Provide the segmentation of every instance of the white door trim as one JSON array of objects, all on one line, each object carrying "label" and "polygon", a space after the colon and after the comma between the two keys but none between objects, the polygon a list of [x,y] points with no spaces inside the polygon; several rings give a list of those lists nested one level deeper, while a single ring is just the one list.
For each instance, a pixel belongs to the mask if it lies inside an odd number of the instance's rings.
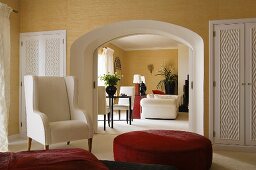
[{"label": "white door trim", "polygon": [[94,62],[94,53],[97,48],[105,43],[110,41],[113,39],[124,36],[134,34],[143,34],[143,33],[163,35],[176,40],[188,46],[193,50],[194,60],[194,65],[193,69],[194,75],[193,83],[194,87],[191,91],[191,96],[193,96],[193,109],[192,109],[189,122],[190,122],[191,131],[204,135],[204,46],[203,39],[196,33],[186,28],[176,25],[164,22],[151,20],[132,20],[128,21],[123,21],[104,26],[87,33],[76,40],[71,47],[71,74],[78,78],[79,93],[78,100],[79,106],[88,111],[95,125],[97,120],[97,109],[95,104],[97,101],[92,99],[97,95],[96,88],[93,88],[93,82],[97,82],[97,72],[94,72],[96,65]]}]

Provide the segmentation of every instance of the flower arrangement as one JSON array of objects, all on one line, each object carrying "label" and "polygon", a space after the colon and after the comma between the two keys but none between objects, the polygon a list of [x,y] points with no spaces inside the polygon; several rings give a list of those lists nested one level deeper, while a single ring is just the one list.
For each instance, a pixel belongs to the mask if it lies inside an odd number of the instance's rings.
[{"label": "flower arrangement", "polygon": [[121,76],[116,73],[112,74],[109,73],[105,74],[101,76],[100,75],[100,80],[103,80],[106,86],[113,86],[117,85],[118,81],[121,80]]}]

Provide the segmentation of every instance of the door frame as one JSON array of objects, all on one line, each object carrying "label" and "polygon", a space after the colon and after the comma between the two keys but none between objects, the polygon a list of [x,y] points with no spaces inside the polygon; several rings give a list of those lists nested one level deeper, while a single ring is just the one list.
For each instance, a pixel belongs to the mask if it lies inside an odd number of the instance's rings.
[{"label": "door frame", "polygon": [[256,22],[256,18],[246,18],[244,19],[238,19],[220,20],[215,20],[209,21],[209,138],[212,142],[214,145],[214,139],[215,135],[214,128],[214,102],[215,98],[214,93],[214,75],[215,71],[214,68],[215,64],[214,49],[214,25],[225,24],[239,24],[252,22]]},{"label": "door frame", "polygon": [[[129,20],[110,24],[93,30],[81,36],[72,44],[70,52],[70,68],[71,74],[77,77],[78,81],[78,89],[79,93],[78,100],[79,107],[87,111],[93,121],[94,125],[96,124],[97,118],[97,100],[96,102],[97,91],[95,87],[97,80],[97,75],[95,71],[96,64],[94,60],[95,56],[95,50],[103,44],[112,40],[113,39],[128,35],[145,33],[150,34],[156,34],[166,36],[176,40],[188,46],[193,50],[192,53],[194,57],[194,64],[192,69],[194,73],[193,83],[193,87],[190,91],[193,103],[191,107],[189,121],[190,132],[191,131],[204,135],[204,43],[202,37],[196,33],[184,27],[166,22],[151,20]],[[94,127],[96,132],[97,126]]]}]

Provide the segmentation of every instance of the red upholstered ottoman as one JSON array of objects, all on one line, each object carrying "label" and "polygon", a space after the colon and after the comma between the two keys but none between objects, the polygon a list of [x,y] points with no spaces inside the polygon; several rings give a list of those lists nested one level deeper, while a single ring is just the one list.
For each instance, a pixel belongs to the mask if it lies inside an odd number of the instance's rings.
[{"label": "red upholstered ottoman", "polygon": [[194,133],[182,131],[164,130],[149,130],[145,131],[135,131],[122,134],[116,137],[114,140],[113,148],[114,152],[114,159],[117,161],[130,162],[141,163],[156,164],[171,165],[175,166],[178,170],[207,170],[211,167],[212,161],[212,146],[210,140],[200,135]]},{"label": "red upholstered ottoman", "polygon": [[49,150],[31,151],[27,151],[15,153],[11,152],[0,153],[0,170],[57,170],[81,170],[85,169],[92,170],[108,170],[108,168],[91,153],[87,151],[82,149],[53,149]]}]

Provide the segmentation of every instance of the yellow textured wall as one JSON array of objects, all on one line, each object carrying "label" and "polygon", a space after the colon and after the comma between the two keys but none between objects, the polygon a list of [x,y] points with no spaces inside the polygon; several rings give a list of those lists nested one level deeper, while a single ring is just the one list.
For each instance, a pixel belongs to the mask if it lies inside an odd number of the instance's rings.
[{"label": "yellow textured wall", "polygon": [[[133,75],[136,74],[144,75],[145,77],[147,89],[147,93],[152,93],[152,90],[157,89],[156,87],[159,81],[163,79],[163,77],[161,76],[155,76],[160,68],[165,65],[172,65],[175,69],[175,74],[177,74],[178,66],[178,50],[176,49],[170,49],[168,50],[142,50],[130,51],[126,51],[126,56],[124,60],[124,67],[125,65],[124,74],[124,85],[134,85],[132,81],[133,81]],[[147,67],[150,63],[154,65],[154,69],[152,73],[152,75],[150,72]]]},{"label": "yellow textured wall", "polygon": [[[11,90],[10,99],[10,103],[9,122],[8,131],[9,135],[15,134],[19,133],[19,86],[19,35],[20,29],[19,31],[20,25],[20,13],[13,13],[13,11],[10,15],[10,30],[11,50],[11,56],[10,60],[11,64],[10,71],[11,77],[10,81],[11,85],[10,90]],[[19,10],[19,0],[0,0],[0,2],[4,3],[13,8],[14,9]]]},{"label": "yellow textured wall", "polygon": [[[136,74],[144,75],[146,79],[147,87],[147,93],[152,93],[153,88],[154,89],[158,89],[156,87],[158,83],[162,78],[161,76],[155,76],[162,65],[171,65],[175,68],[175,72],[173,73],[177,74],[178,66],[178,50],[176,49],[158,50],[142,50],[126,51],[110,43],[105,43],[100,49],[99,47],[99,52],[103,51],[102,50],[102,47],[108,47],[114,50],[113,54],[114,58],[119,57],[121,61],[122,68],[121,72],[117,72],[122,75],[122,78],[120,82],[120,85],[129,86],[134,86],[133,82],[133,75]],[[154,65],[154,69],[151,75],[147,67],[150,63]]]},{"label": "yellow textured wall", "polygon": [[[156,20],[171,23],[185,27],[197,33],[203,38],[205,47],[205,75],[204,80],[205,90],[204,94],[205,126],[205,132],[208,136],[208,100],[209,96],[208,82],[209,78],[208,74],[209,64],[208,32],[209,20],[224,19],[247,18],[256,17],[256,0],[170,0],[103,0],[20,0],[20,12],[21,32],[41,31],[46,30],[67,29],[67,73],[71,72],[69,67],[70,59],[69,53],[71,44],[80,36],[96,28],[110,23],[127,20],[142,19]],[[15,102],[16,107],[18,103]]]}]

